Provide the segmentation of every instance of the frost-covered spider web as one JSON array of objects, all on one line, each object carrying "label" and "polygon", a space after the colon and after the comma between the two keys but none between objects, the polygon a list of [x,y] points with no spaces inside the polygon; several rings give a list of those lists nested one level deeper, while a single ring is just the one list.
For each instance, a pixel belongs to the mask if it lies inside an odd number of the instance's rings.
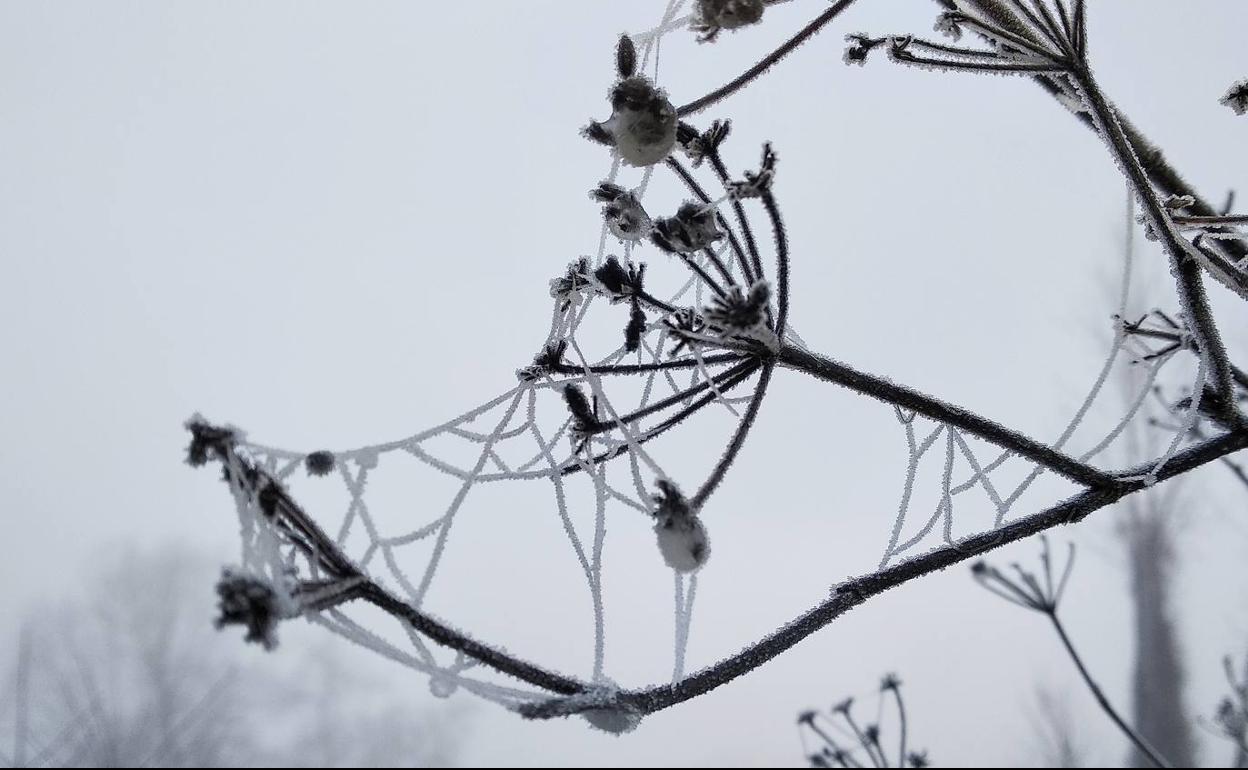
[{"label": "frost-covered spider web", "polygon": [[[632,170],[614,157],[595,194],[606,206],[596,253],[573,261],[551,281],[552,313],[546,338],[507,391],[440,425],[386,442],[342,450],[293,451],[259,443],[232,431],[224,459],[243,531],[243,569],[285,589],[287,614],[298,614],[429,678],[431,690],[442,697],[460,689],[513,708],[562,695],[610,693],[616,688],[609,663],[605,551],[608,528],[653,527],[659,548],[635,556],[630,569],[672,572],[671,681],[683,680],[698,588],[697,572],[710,550],[700,512],[738,450],[769,383],[774,361],[758,351],[776,352],[781,344],[805,347],[784,323],[784,269],[775,270],[773,289],[742,208],[745,196],[717,170],[723,194],[713,198],[677,159]],[[562,659],[530,665],[453,627],[458,611],[435,600],[453,554],[475,549],[467,501],[516,484],[545,490],[543,514],[557,527],[585,584],[587,638],[574,644],[591,652],[581,681],[550,672]],[[880,568],[971,532],[997,530],[1044,469],[958,427],[894,409],[904,432],[907,458],[897,517],[889,530]],[[1116,367],[1129,362],[1144,374],[1122,418],[1073,457],[1085,463],[1099,456],[1138,417],[1164,366],[1194,346],[1181,324],[1171,322],[1158,348],[1127,317],[1131,262],[1127,253],[1114,340],[1091,389],[1051,448],[1066,452]],[[706,480],[694,487],[667,473],[662,438],[696,416],[717,415],[723,452],[707,452]],[[705,227],[714,232],[670,231],[697,246],[656,253],[643,236],[660,225],[645,212],[662,181],[679,187],[685,228]],[[671,0],[654,30],[637,36],[639,71],[658,81],[658,52],[664,36],[685,25],[679,0]],[[1165,454],[1141,475],[1153,475],[1175,454],[1197,419],[1206,367],[1198,355],[1190,397]],[[935,503],[925,512],[912,514],[922,471],[935,469]],[[987,497],[990,517],[981,514],[956,503],[977,487]],[[630,727],[605,711],[595,715],[592,705],[586,715],[608,730]],[[772,206],[767,206],[779,264],[783,262],[783,234]],[[492,505],[488,516],[503,521],[533,512]],[[775,158],[766,149],[758,176],[769,183]],[[379,611],[399,622],[390,634],[381,632]],[[317,499],[315,516],[294,499]],[[744,310],[758,313],[757,321],[735,322]]]},{"label": "frost-covered spider web", "polygon": [[[989,446],[976,451],[974,438],[946,423],[928,420],[925,429],[916,414],[894,407],[896,419],[904,431],[907,459],[898,512],[878,567],[882,569],[900,558],[915,554],[936,530],[945,544],[955,545],[955,504],[959,496],[979,487],[993,512],[989,529],[996,530],[1004,524],[1020,499],[1045,472],[1043,465],[1025,462],[1021,478],[1006,481],[993,475],[1019,461],[1017,454]],[[1102,455],[1137,421],[1150,397],[1158,397],[1161,372],[1185,351],[1195,350],[1191,332],[1159,311],[1144,314],[1138,322],[1130,322],[1133,257],[1133,197],[1128,190],[1126,238],[1113,340],[1089,391],[1051,447],[1059,451],[1068,451],[1117,368],[1130,367],[1131,392],[1121,416],[1108,429],[1091,439],[1091,444],[1072,456],[1082,463],[1089,463]],[[1156,483],[1156,474],[1174,457],[1200,418],[1200,403],[1207,372],[1205,356],[1197,355],[1187,391],[1193,395],[1178,407],[1162,402],[1165,410],[1178,420],[1162,427],[1170,430],[1170,438],[1162,455],[1144,467],[1138,476],[1148,484]],[[938,498],[932,512],[913,521],[912,509],[917,475],[929,453],[938,464]],[[1156,315],[1160,329],[1149,329],[1144,323]],[[1149,344],[1159,337],[1163,344]]]},{"label": "frost-covered spider web", "polygon": [[[649,270],[635,258],[644,242],[607,214],[595,256],[575,260],[550,283],[553,307],[547,338],[532,363],[516,370],[517,384],[492,399],[440,425],[383,443],[346,449],[295,451],[252,441],[239,431],[232,436],[227,468],[242,524],[244,571],[267,576],[275,584],[304,582],[299,604],[307,618],[375,652],[429,676],[433,693],[445,696],[459,688],[510,706],[550,695],[505,684],[462,649],[441,650],[408,622],[400,623],[403,639],[386,638],[335,597],[352,596],[364,580],[377,583],[414,612],[426,613],[448,554],[474,545],[458,535],[468,499],[492,485],[523,483],[543,486],[588,592],[593,655],[587,682],[608,688],[603,556],[608,520],[626,512],[650,527],[662,485],[673,484],[650,443],[698,412],[716,410],[735,425],[762,396],[767,377],[762,364],[704,326],[697,311],[733,287],[747,287],[761,279],[759,258],[751,237],[752,265],[736,232],[704,248],[650,260]],[[646,554],[653,570],[671,569],[673,611],[671,672],[674,680],[683,677],[697,587],[697,571],[709,547],[700,530],[674,546],[659,533],[660,550]],[[437,504],[422,481],[417,503],[404,510],[381,510],[369,493],[383,472],[410,478],[435,476],[446,496]],[[684,2],[670,2],[656,30],[641,36],[640,69],[657,80],[661,38],[684,25],[677,17]],[[616,187],[630,174],[632,202],[643,203],[656,168],[627,169],[615,153],[602,188]],[[342,486],[337,515],[321,510],[306,515],[294,501],[297,485],[319,499],[330,479]],[[685,176],[686,193],[698,192],[700,210],[726,224],[727,193],[713,200]],[[670,548],[692,547],[692,561],[673,565]],[[282,497],[278,504],[264,498],[269,481]],[[275,509],[291,515],[274,527]],[[306,587],[307,583],[323,586],[323,596]],[[660,297],[649,287],[666,285]],[[703,501],[715,483],[701,488]]]}]

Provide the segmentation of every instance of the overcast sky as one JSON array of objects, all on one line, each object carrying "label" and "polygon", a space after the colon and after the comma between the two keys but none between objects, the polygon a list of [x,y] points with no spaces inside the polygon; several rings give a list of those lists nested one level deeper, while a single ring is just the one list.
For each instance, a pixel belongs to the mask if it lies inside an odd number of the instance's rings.
[{"label": "overcast sky", "polygon": [[[664,2],[22,2],[0,2],[0,337],[0,498],[9,546],[0,564],[0,612],[11,619],[33,599],[71,591],[97,557],[136,544],[194,542],[225,562],[237,560],[232,502],[214,474],[185,467],[182,422],[194,412],[244,427],[255,440],[301,450],[377,443],[434,425],[504,391],[544,340],[550,312],[547,282],[575,257],[597,250],[600,219],[586,193],[607,173],[609,155],[576,135],[590,117],[605,118],[616,35],[654,26]],[[841,64],[844,33],[929,32],[935,15],[931,0],[865,0],[758,84],[698,117],[732,117],[728,166],[750,168],[768,139],[782,158],[776,187],[793,246],[792,322],[813,349],[975,409],[1048,441],[1058,436],[1103,359],[1123,236],[1124,184],[1097,139],[1038,88],[1022,80],[907,71],[879,59],[861,69]],[[941,764],[1013,764],[1035,758],[1034,688],[1042,682],[1064,691],[1100,761],[1118,761],[1122,749],[1040,620],[983,594],[960,567],[875,599],[751,676],[656,716],[622,739],[591,732],[582,721],[529,724],[488,703],[475,706],[466,762],[541,764],[775,764],[801,761],[794,715],[856,694],[869,710],[880,674],[895,670],[905,683],[912,739]],[[702,577],[690,651],[693,668],[730,654],[822,599],[835,581],[875,568],[894,516],[905,467],[904,439],[890,409],[781,371],[740,461],[706,512],[716,550]],[[1248,121],[1216,103],[1231,83],[1248,75],[1248,3],[1099,0],[1090,9],[1092,64],[1111,98],[1211,200],[1248,180]],[[543,488],[474,493],[431,609],[465,628],[578,675],[588,674],[587,602]],[[1210,713],[1220,695],[1220,656],[1248,648],[1245,494],[1215,464],[1193,475],[1185,498],[1178,592],[1193,713]],[[646,522],[622,508],[608,543],[608,673],[629,686],[659,681],[670,667],[670,576],[656,564]],[[1113,511],[1055,535],[1084,545],[1067,611],[1070,629],[1114,700],[1127,704],[1130,615]],[[664,38],[657,77],[680,104],[726,81],[826,7],[815,0],[797,0],[768,10],[763,24],[700,46],[685,31]],[[709,421],[655,446],[656,455],[679,466],[706,461],[730,426]],[[400,514],[445,508],[449,495],[434,481],[378,491]],[[1140,250],[1142,306],[1175,307],[1155,247]],[[1233,353],[1248,344],[1243,311],[1231,306],[1224,331]],[[1024,514],[1071,491],[1047,480],[1025,499]],[[976,497],[960,524],[969,534],[992,510]],[[422,676],[394,668],[394,681],[423,690]],[[1001,559],[1032,558],[1034,542],[1002,552]],[[1211,741],[1206,760],[1220,762],[1227,749]],[[1218,307],[1235,303],[1214,287]]]}]

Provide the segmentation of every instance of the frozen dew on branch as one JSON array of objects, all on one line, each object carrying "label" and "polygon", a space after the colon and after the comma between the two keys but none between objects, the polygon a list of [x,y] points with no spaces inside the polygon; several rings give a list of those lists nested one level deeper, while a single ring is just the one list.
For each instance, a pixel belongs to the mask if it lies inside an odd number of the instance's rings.
[{"label": "frozen dew on branch", "polygon": [[656,508],[654,512],[655,523],[654,530],[657,536],[660,551],[667,565],[676,571],[686,573],[696,570],[705,564],[710,554],[709,538],[701,521],[679,489],[670,481],[658,480],[659,493],[655,497]]},{"label": "frozen dew on branch", "polygon": [[1243,115],[1248,114],[1248,79],[1244,79],[1233,84],[1224,97],[1220,98],[1220,103],[1232,109],[1238,115]]},{"label": "frozen dew on branch", "polygon": [[276,626],[280,620],[298,615],[299,605],[292,595],[289,585],[279,585],[261,576],[236,568],[225,568],[216,587],[220,615],[214,623],[218,631],[228,625],[242,625],[246,627],[245,641],[260,644],[266,651],[277,647]]},{"label": "frozen dew on branch", "polygon": [[713,42],[722,30],[734,30],[760,22],[765,8],[765,0],[698,0],[697,7],[691,22],[691,29],[699,34],[698,42]]},{"label": "frozen dew on branch", "polygon": [[644,715],[641,710],[621,698],[621,691],[611,680],[604,678],[600,683],[581,693],[560,698],[550,702],[554,707],[556,713],[566,716],[575,714],[581,716],[595,728],[614,735],[621,735],[633,731],[640,723]]},{"label": "frozen dew on branch", "polygon": [[630,76],[619,81],[611,90],[612,115],[607,121],[590,123],[583,132],[587,137],[597,142],[615,146],[624,162],[637,167],[649,166],[664,160],[675,147],[678,123],[676,110],[662,89],[657,88],[645,76]]}]

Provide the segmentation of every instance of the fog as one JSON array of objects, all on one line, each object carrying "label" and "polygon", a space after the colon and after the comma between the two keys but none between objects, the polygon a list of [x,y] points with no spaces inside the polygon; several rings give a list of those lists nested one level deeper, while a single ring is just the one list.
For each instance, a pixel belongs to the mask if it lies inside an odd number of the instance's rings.
[{"label": "fog", "polygon": [[[187,467],[183,423],[194,413],[242,427],[254,441],[304,451],[376,444],[440,423],[507,390],[544,341],[551,311],[548,281],[599,244],[601,217],[586,193],[606,176],[610,153],[577,135],[590,119],[606,119],[617,35],[654,27],[665,3],[8,2],[0,4],[0,331],[5,396],[0,402],[0,500],[8,547],[0,571],[6,669],[24,621],[79,598],[98,602],[100,572],[133,552],[191,553],[206,640],[272,676],[298,679],[321,648],[345,662],[339,675],[374,682],[415,725],[456,734],[454,760],[468,765],[793,764],[804,760],[795,716],[853,696],[873,711],[881,675],[895,671],[904,683],[912,740],[938,764],[985,766],[1041,763],[1038,685],[1055,691],[1095,762],[1121,763],[1127,744],[1098,710],[1044,621],[985,594],[961,567],[911,583],[866,604],[744,678],[648,718],[625,737],[594,731],[581,719],[532,722],[464,693],[435,700],[425,678],[296,620],[282,625],[280,648],[266,655],[244,646],[239,629],[212,630],[212,588],[221,565],[238,562],[238,518],[218,472]],[[775,185],[792,245],[792,323],[812,349],[970,408],[1049,442],[1057,437],[1095,378],[1109,342],[1124,241],[1124,182],[1096,137],[1040,89],[1022,79],[923,72],[876,60],[859,69],[841,63],[844,33],[929,32],[936,12],[930,0],[864,0],[753,86],[696,117],[733,119],[725,156],[734,174],[754,166],[765,140],[781,157]],[[907,453],[893,409],[793,372],[778,371],[749,442],[706,512],[715,554],[700,576],[687,668],[697,669],[735,652],[825,598],[835,582],[876,568],[897,510]],[[1090,8],[1091,61],[1106,92],[1204,195],[1215,201],[1248,177],[1247,123],[1217,101],[1248,69],[1242,39],[1248,4],[1101,0]],[[551,510],[550,488],[515,484],[473,490],[430,597],[430,610],[463,629],[562,671],[588,677],[593,643],[584,583]],[[1225,691],[1220,658],[1247,649],[1245,487],[1215,463],[1183,479],[1173,591],[1191,717],[1210,714]],[[612,510],[606,549],[607,675],[629,687],[671,677],[672,579],[656,557],[648,522],[623,508]],[[1051,535],[1081,548],[1062,616],[1109,697],[1127,707],[1133,666],[1128,560],[1116,528],[1123,512],[1108,509]],[[680,105],[727,81],[826,7],[797,0],[768,8],[764,23],[699,46],[687,30],[664,37],[657,78]],[[378,510],[415,528],[448,505],[456,487],[445,476],[394,473],[370,489]],[[654,455],[688,478],[715,460],[731,425],[720,413],[655,442]],[[1138,231],[1133,308],[1175,307],[1162,252]],[[1232,357],[1248,343],[1242,302],[1216,285],[1210,289]],[[1070,495],[1072,486],[1046,476],[1018,503],[1021,515]],[[968,493],[959,535],[992,522],[990,501]],[[1201,761],[1225,765],[1231,747],[1198,729]],[[1111,398],[1092,415],[1082,449],[1118,419]],[[1034,560],[1037,542],[1003,549],[997,561]],[[928,476],[915,509],[935,504],[939,484]],[[1121,448],[1101,460],[1110,469],[1141,460]],[[296,713],[307,703],[295,692],[271,707]],[[680,195],[669,178],[655,193],[670,204]],[[647,246],[642,256],[660,270],[667,258]],[[342,489],[313,492],[340,507]]]}]

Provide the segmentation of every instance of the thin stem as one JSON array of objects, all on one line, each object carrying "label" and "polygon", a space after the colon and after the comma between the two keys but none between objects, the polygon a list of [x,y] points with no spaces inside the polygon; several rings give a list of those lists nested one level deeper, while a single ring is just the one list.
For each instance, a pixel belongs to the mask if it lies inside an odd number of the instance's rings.
[{"label": "thin stem", "polygon": [[907,754],[907,716],[900,690],[900,686],[895,686],[891,688],[895,697],[899,716],[899,730],[900,736],[898,766],[905,767]]},{"label": "thin stem", "polygon": [[864,749],[871,760],[873,765],[877,767],[887,767],[887,761],[883,759],[882,752],[878,753],[879,747],[873,744],[859,727],[848,709],[846,709],[840,712],[853,731],[859,743]]},{"label": "thin stem", "polygon": [[[644,444],[658,437],[696,412],[720,398],[719,393],[710,393],[656,425],[637,438],[635,444]],[[746,380],[758,369],[756,364],[742,370],[731,378],[717,384],[720,393],[725,393]],[[622,443],[617,447],[603,452],[593,458],[594,465],[611,460],[630,451],[632,447],[627,443]],[[581,462],[573,462],[559,470],[561,475],[566,476],[582,471],[584,467]]]},{"label": "thin stem", "polygon": [[727,295],[724,289],[699,265],[695,262],[691,256],[682,252],[674,252],[690,270],[694,272],[715,294],[721,298],[725,298]]},{"label": "thin stem", "polygon": [[691,499],[691,504],[694,510],[700,509],[719,485],[743,446],[746,438],[756,419],[774,368],[774,363],[768,362],[762,366],[760,377],[753,396],[727,448],[707,480]]},{"label": "thin stem", "polygon": [[843,767],[850,767],[849,763],[852,762],[854,767],[862,767],[861,763],[854,759],[850,753],[841,749],[839,745],[823,728],[816,724],[811,720],[808,724],[810,728],[836,752],[843,758],[841,761]]},{"label": "thin stem", "polygon": [[594,426],[593,433],[603,433],[631,423],[650,415],[686,401],[693,396],[710,388],[712,383],[719,385],[748,370],[753,370],[758,364],[752,360],[746,359],[708,380],[704,380],[689,388],[613,420],[601,422]]},{"label": "thin stem", "polygon": [[837,384],[864,395],[901,407],[964,430],[1034,461],[1069,479],[1092,488],[1112,488],[1120,484],[1114,477],[1022,434],[998,424],[960,407],[941,401],[885,379],[857,371],[849,366],[785,343],[777,356],[781,364],[823,380]]},{"label": "thin stem", "polygon": [[714,104],[741,89],[782,59],[819,31],[852,4],[856,0],[838,0],[791,38],[732,81],[700,98],[677,109],[677,115],[683,117],[700,111]]},{"label": "thin stem", "polygon": [[1135,746],[1142,753],[1157,767],[1162,768],[1171,767],[1170,763],[1141,735],[1125,722],[1111,704],[1089,672],[1074,647],[1055,611],[1048,614],[1069,656],[1076,666],[1081,676],[1102,709]]},{"label": "thin stem", "polygon": [[700,361],[690,358],[642,364],[623,364],[582,366],[569,364],[559,364],[551,367],[550,371],[557,374],[570,375],[581,375],[588,371],[595,374],[618,374],[622,375],[639,374],[665,370],[695,368],[701,365],[710,365],[724,363],[733,363],[746,360],[744,356],[734,353],[707,355]]},{"label": "thin stem", "polygon": [[739,285],[737,281],[732,275],[718,255],[715,254],[714,250],[708,247],[703,249],[703,253],[716,269],[724,280],[726,286],[735,286]]},{"label": "thin stem", "polygon": [[[755,280],[762,278],[765,274],[762,264],[758,247],[741,202],[734,198],[731,204],[747,248],[749,252],[751,262],[746,264],[743,253],[741,255],[743,269]],[[717,151],[713,150],[708,153],[707,158],[721,183],[726,189],[730,180],[730,176],[725,164]]]},{"label": "thin stem", "polygon": [[778,309],[775,327],[777,338],[783,343],[789,305],[789,278],[790,266],[787,237],[778,207],[770,190],[764,189],[760,197],[773,225],[773,235],[777,252],[777,303]]}]

